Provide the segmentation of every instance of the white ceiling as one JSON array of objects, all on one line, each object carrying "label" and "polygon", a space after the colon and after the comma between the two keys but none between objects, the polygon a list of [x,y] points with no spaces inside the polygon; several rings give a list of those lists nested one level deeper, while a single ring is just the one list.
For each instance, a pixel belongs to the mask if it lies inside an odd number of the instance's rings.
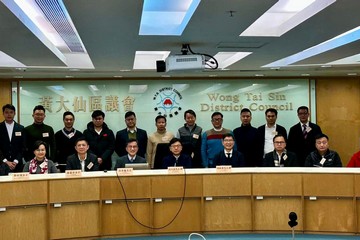
[{"label": "white ceiling", "polygon": [[[306,59],[289,66],[278,69],[263,68],[262,66],[302,51],[352,29],[360,26],[360,0],[338,0],[327,8],[294,28],[280,37],[238,37],[241,33],[274,4],[277,0],[202,0],[181,36],[139,36],[139,29],[143,2],[139,0],[64,0],[65,5],[88,53],[95,68],[86,70],[82,69],[75,71],[69,68],[14,16],[4,4],[0,1],[0,50],[25,65],[27,69],[18,69],[10,67],[0,67],[0,79],[25,78],[40,78],[44,79],[73,77],[78,78],[113,78],[114,76],[126,78],[159,78],[165,74],[172,77],[252,77],[260,75],[267,77],[321,77],[346,76],[350,73],[360,75],[360,66],[359,62],[349,65],[336,65],[326,68],[320,65],[360,53],[360,40],[352,43]],[[136,51],[171,51],[171,54],[179,54],[183,43],[189,43],[193,51],[213,55],[220,51],[240,51],[253,53],[240,61],[228,67],[228,70],[191,70],[160,73],[155,70],[132,70]],[[295,66],[302,64],[316,64],[311,66]]]}]

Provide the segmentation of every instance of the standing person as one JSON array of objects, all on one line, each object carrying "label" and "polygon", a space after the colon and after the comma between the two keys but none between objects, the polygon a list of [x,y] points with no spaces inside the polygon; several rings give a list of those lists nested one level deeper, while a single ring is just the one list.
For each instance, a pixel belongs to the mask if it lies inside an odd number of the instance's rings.
[{"label": "standing person", "polygon": [[99,170],[111,170],[112,160],[111,158],[114,151],[115,141],[114,133],[107,125],[104,121],[105,119],[105,113],[100,110],[96,110],[91,114],[92,121],[87,124],[87,129],[83,133],[89,145],[90,152],[96,155],[99,165]]},{"label": "standing person", "polygon": [[326,135],[322,133],[316,136],[315,137],[315,142],[316,150],[310,153],[307,157],[305,163],[305,167],[342,167],[342,163],[340,157],[337,152],[333,151],[329,149],[329,142],[328,144],[329,139],[327,135]]},{"label": "standing person", "polygon": [[180,138],[182,142],[183,147],[183,151],[182,152],[192,157],[192,167],[194,168],[198,168],[202,167],[201,154],[201,142],[202,128],[195,123],[196,121],[196,113],[192,110],[190,109],[184,112],[184,119],[186,123],[182,127],[178,129],[177,136],[177,138]]},{"label": "standing person", "polygon": [[183,146],[181,140],[177,138],[173,138],[172,140],[171,138],[169,145],[169,149],[171,153],[163,159],[163,168],[166,169],[169,167],[176,166],[182,166],[185,168],[191,168],[191,162],[192,160],[190,156],[186,154],[182,153]]},{"label": "standing person", "polygon": [[246,165],[243,154],[240,152],[234,149],[235,144],[235,140],[233,135],[229,133],[223,135],[222,143],[224,147],[224,150],[215,155],[214,162],[214,167],[220,165],[230,165],[233,167],[245,167]]},{"label": "standing person", "polygon": [[316,136],[322,133],[320,126],[317,125],[309,121],[309,111],[308,107],[304,106],[300,106],[297,110],[297,114],[300,122],[291,127],[289,132],[288,139],[288,150],[294,152],[297,156],[300,166],[304,166],[305,160],[309,153],[316,150],[315,143],[315,136]]},{"label": "standing person", "polygon": [[74,126],[75,117],[73,113],[69,111],[63,113],[63,118],[64,128],[55,133],[56,151],[57,151],[56,158],[57,163],[58,162],[59,166],[58,166],[61,172],[64,172],[66,163],[67,161],[67,157],[71,155],[76,153],[76,151],[74,147],[75,145],[76,140],[83,135],[80,131],[74,129],[73,124]]},{"label": "standing person", "polygon": [[262,162],[262,155],[263,151],[261,142],[257,128],[251,126],[252,115],[251,111],[247,108],[243,108],[240,113],[241,126],[233,130],[236,143],[238,149],[244,156],[247,167],[261,166]]},{"label": "standing person", "polygon": [[151,134],[148,138],[147,148],[146,153],[146,159],[149,164],[151,168],[154,168],[155,158],[158,143],[169,143],[172,138],[174,138],[174,134],[166,130],[166,127],[167,121],[165,116],[158,115],[155,119],[155,123],[157,130],[157,131]]},{"label": "standing person", "polygon": [[99,170],[99,166],[97,158],[97,156],[93,154],[88,152],[89,146],[84,136],[80,136],[82,137],[77,138],[75,142],[75,147],[76,153],[69,156],[68,155],[66,166],[66,170],[81,170],[82,172],[89,171],[97,171]]},{"label": "standing person", "polygon": [[16,112],[14,105],[7,104],[2,107],[4,121],[0,123],[0,156],[4,171],[3,174],[6,175],[10,172],[22,172],[23,168],[23,156],[25,148],[25,144],[24,127],[13,120],[15,116]]},{"label": "standing person", "polygon": [[119,157],[121,157],[127,154],[126,148],[129,139],[134,139],[136,140],[138,144],[138,148],[137,155],[142,157],[145,158],[145,155],[147,146],[148,136],[147,138],[147,133],[144,129],[137,128],[136,123],[136,116],[134,112],[130,111],[129,111],[125,113],[125,123],[127,127],[125,129],[121,130],[116,133],[115,147],[115,151]]},{"label": "standing person", "polygon": [[261,149],[263,149],[263,156],[269,152],[273,152],[274,148],[273,139],[275,135],[281,135],[285,137],[286,138],[287,137],[287,133],[286,129],[282,126],[277,124],[276,123],[278,112],[275,108],[270,108],[265,111],[266,124],[262,125],[263,126],[258,127],[258,130],[261,143]]},{"label": "standing person", "polygon": [[46,153],[47,146],[46,142],[40,140],[36,140],[31,150],[33,151],[33,158],[25,164],[23,171],[24,172],[28,172],[31,174],[42,174],[53,173],[57,173],[58,171],[53,161],[48,159],[47,160]]},{"label": "standing person", "polygon": [[211,116],[211,123],[212,121],[213,128],[208,130],[203,133],[202,138],[201,147],[202,163],[204,168],[213,167],[214,165],[214,159],[216,154],[223,150],[222,139],[224,134],[232,133],[231,130],[222,127],[223,119],[223,114],[219,112],[214,112]]},{"label": "standing person", "polygon": [[292,152],[286,150],[286,138],[282,135],[276,135],[273,139],[273,143],[274,149],[273,151],[268,153],[264,156],[263,163],[263,167],[298,167],[299,165],[298,163],[296,154]]},{"label": "standing person", "polygon": [[126,147],[127,155],[124,155],[118,158],[115,165],[114,170],[117,170],[117,168],[124,168],[125,166],[125,164],[136,163],[147,163],[145,159],[137,154],[139,148],[138,145],[137,140],[133,139],[129,139]]},{"label": "standing person", "polygon": [[27,150],[25,156],[25,161],[30,161],[33,157],[33,152],[32,150],[34,142],[38,140],[44,141],[46,144],[46,157],[52,161],[56,161],[56,151],[55,136],[53,128],[51,126],[44,124],[44,121],[46,116],[45,109],[42,105],[38,105],[34,107],[32,116],[34,120],[33,124],[32,124],[24,128],[26,139],[26,148]]}]

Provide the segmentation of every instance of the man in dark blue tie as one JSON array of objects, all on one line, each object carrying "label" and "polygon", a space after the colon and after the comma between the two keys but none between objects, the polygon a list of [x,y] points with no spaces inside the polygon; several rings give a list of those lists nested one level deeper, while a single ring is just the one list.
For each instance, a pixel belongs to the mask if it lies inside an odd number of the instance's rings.
[{"label": "man in dark blue tie", "polygon": [[230,133],[223,135],[222,143],[224,147],[224,150],[220,151],[219,153],[215,155],[214,162],[214,167],[218,165],[230,165],[233,167],[245,167],[246,165],[243,154],[240,152],[235,150],[234,147],[235,143],[234,136]]}]

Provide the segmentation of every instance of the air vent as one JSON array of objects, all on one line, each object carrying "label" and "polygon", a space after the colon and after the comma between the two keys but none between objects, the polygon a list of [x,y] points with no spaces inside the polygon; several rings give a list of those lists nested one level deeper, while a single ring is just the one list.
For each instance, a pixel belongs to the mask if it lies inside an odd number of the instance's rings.
[{"label": "air vent", "polygon": [[72,21],[68,19],[68,15],[63,5],[58,2],[61,0],[35,0],[35,1],[48,20],[54,28],[62,38],[69,48],[71,52],[81,53],[85,52],[80,39],[75,31],[71,22]]}]

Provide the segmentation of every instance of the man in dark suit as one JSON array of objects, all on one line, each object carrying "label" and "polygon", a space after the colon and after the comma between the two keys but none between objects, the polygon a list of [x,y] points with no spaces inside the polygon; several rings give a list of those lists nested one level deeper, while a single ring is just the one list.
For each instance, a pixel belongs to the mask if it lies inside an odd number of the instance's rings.
[{"label": "man in dark suit", "polygon": [[262,162],[262,153],[260,135],[259,137],[258,129],[251,125],[252,115],[251,111],[247,108],[243,108],[240,113],[241,126],[233,130],[233,132],[236,144],[237,150],[241,152],[244,156],[245,161],[247,167],[261,166]]},{"label": "man in dark suit", "polygon": [[122,156],[116,160],[116,163],[114,169],[115,170],[118,168],[124,168],[125,166],[125,164],[132,163],[146,163],[146,162],[145,158],[142,157],[137,155],[138,149],[139,149],[137,140],[133,139],[129,139],[126,146],[126,150],[127,154]]},{"label": "man in dark suit", "polygon": [[263,160],[263,167],[299,167],[299,166],[296,154],[292,152],[286,150],[286,140],[285,136],[281,135],[276,135],[273,139],[273,143],[274,149],[273,151],[266,154]]},{"label": "man in dark suit", "polygon": [[127,128],[124,129],[117,132],[116,136],[115,145],[115,152],[119,155],[117,156],[121,157],[127,154],[126,147],[129,139],[133,139],[137,140],[138,146],[138,151],[137,155],[142,157],[145,158],[146,149],[147,147],[147,143],[148,139],[146,131],[136,127],[136,116],[134,112],[130,111],[129,111],[125,113],[125,121]]},{"label": "man in dark suit", "polygon": [[97,171],[99,170],[99,166],[97,156],[93,154],[88,152],[89,146],[87,140],[82,136],[75,141],[75,147],[76,153],[71,155],[67,158],[66,169],[67,170],[82,170],[82,172],[87,171]]},{"label": "man in dark suit", "polygon": [[317,125],[309,121],[309,110],[307,106],[302,106],[297,109],[298,119],[299,117],[300,122],[291,127],[289,132],[288,139],[288,150],[294,152],[297,156],[300,166],[304,166],[305,160],[309,153],[316,150],[315,145],[315,136],[316,136],[322,133],[320,126]]},{"label": "man in dark suit", "polygon": [[3,115],[5,120],[0,123],[0,155],[3,172],[6,176],[9,172],[22,172],[23,164],[23,154],[25,150],[25,144],[24,127],[14,121],[16,111],[14,106],[10,104],[7,104],[2,107]]},{"label": "man in dark suit", "polygon": [[286,129],[282,126],[277,124],[276,123],[278,112],[275,108],[270,108],[265,111],[266,123],[258,128],[261,144],[261,148],[263,151],[263,155],[264,157],[266,153],[272,152],[274,149],[273,140],[274,136],[279,134],[285,137],[286,138],[287,137],[287,133]]},{"label": "man in dark suit", "polygon": [[234,149],[235,141],[234,136],[230,133],[223,135],[222,143],[224,147],[224,150],[220,151],[219,153],[215,155],[214,162],[214,168],[218,165],[230,165],[233,167],[245,167],[246,165],[243,154],[241,152],[237,151]]}]

